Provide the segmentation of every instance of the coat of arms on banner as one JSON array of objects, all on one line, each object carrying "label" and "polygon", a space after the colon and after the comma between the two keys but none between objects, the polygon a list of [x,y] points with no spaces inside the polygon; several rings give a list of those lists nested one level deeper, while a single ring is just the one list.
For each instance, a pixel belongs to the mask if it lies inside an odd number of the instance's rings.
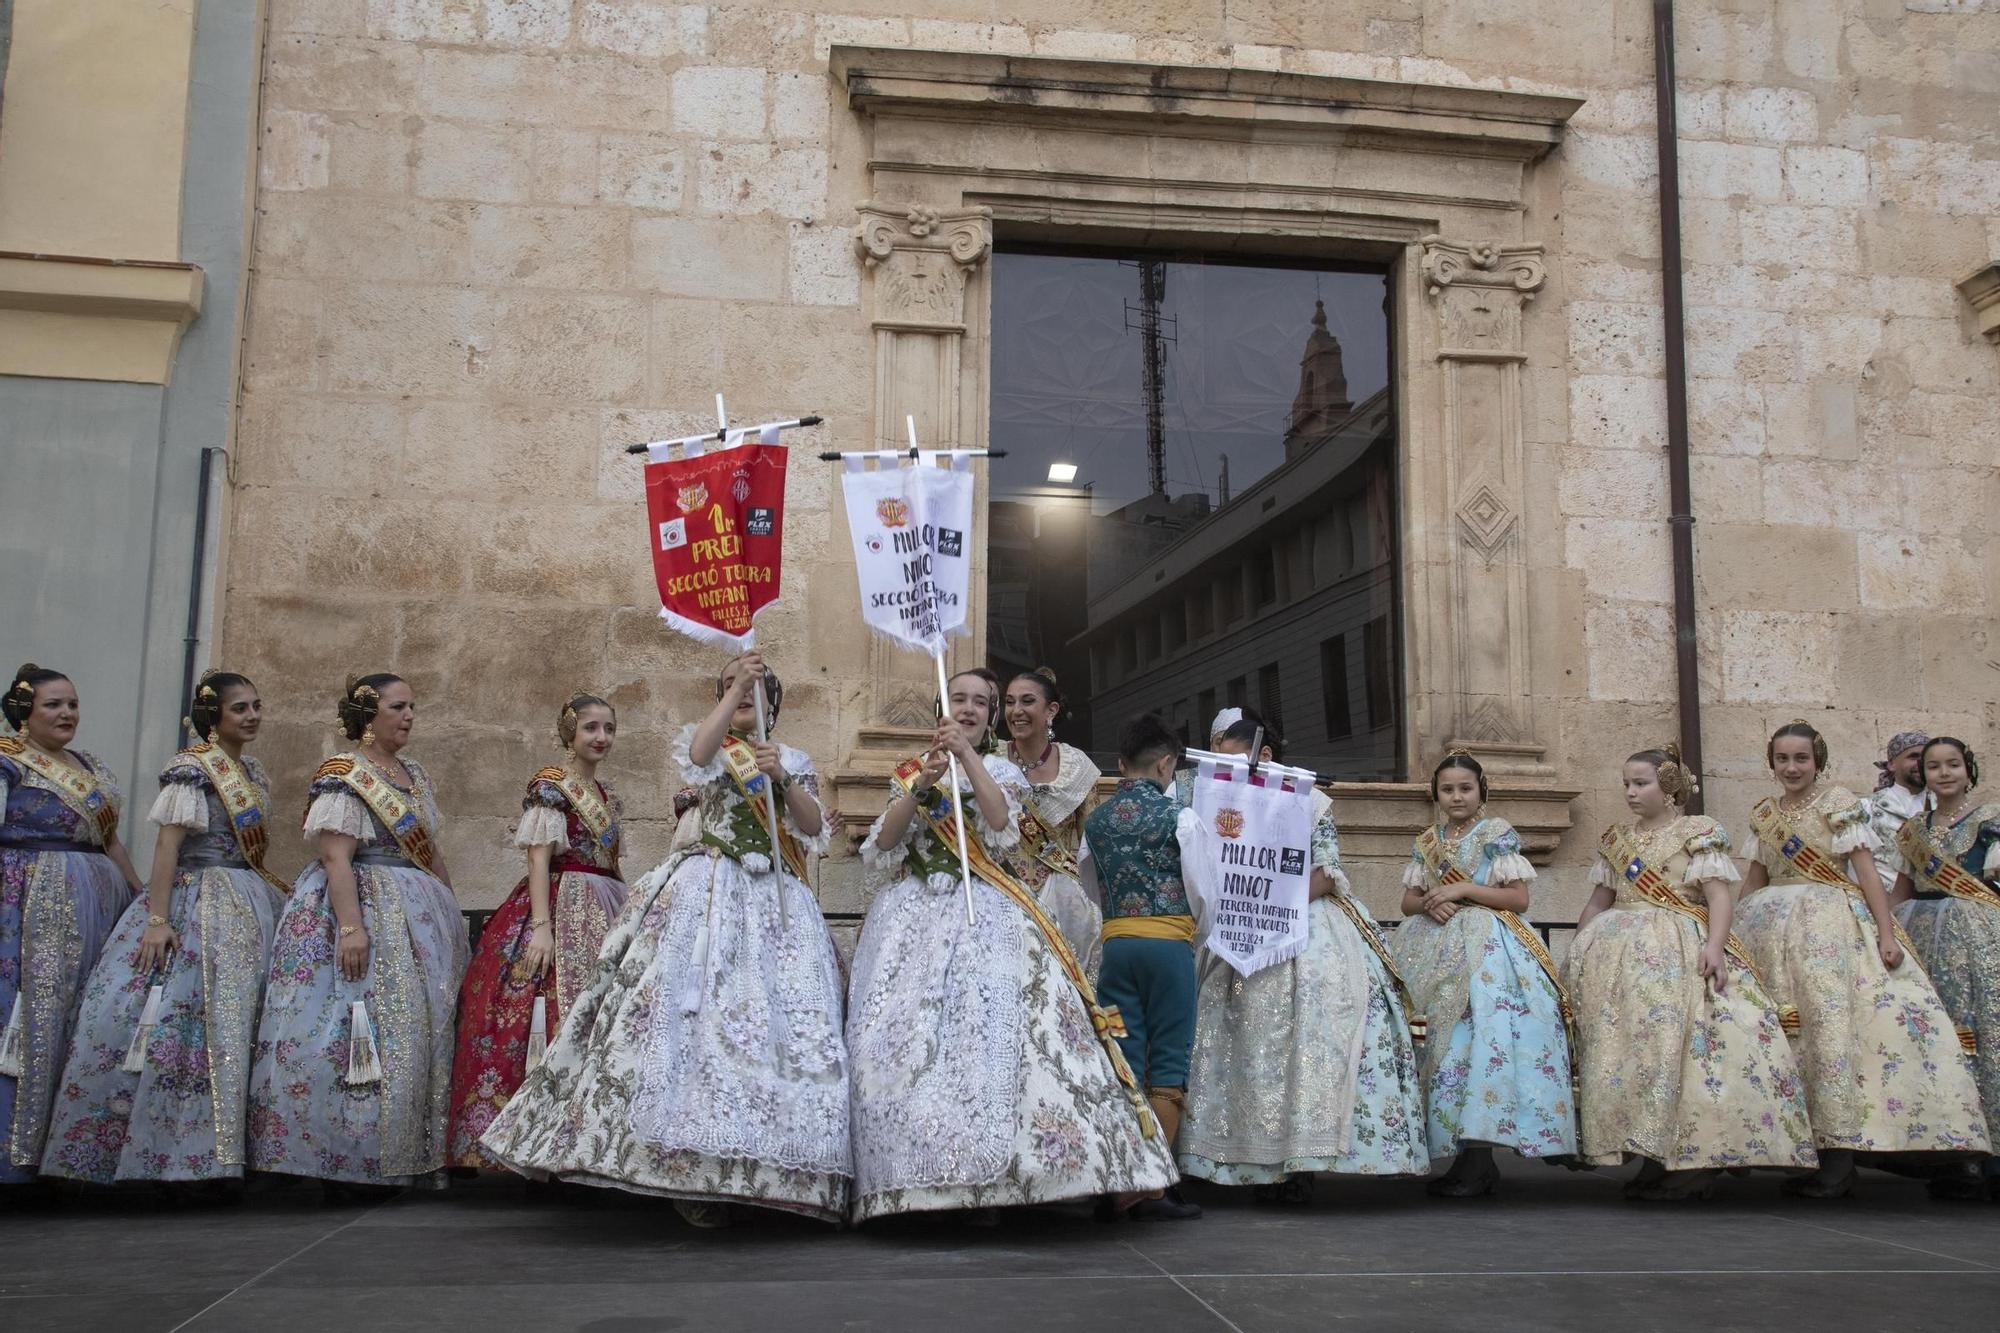
[{"label": "coat of arms on banner", "polygon": [[730,492],[733,499],[740,505],[746,502],[750,496],[751,484],[747,470],[739,470],[735,475],[732,482]]},{"label": "coat of arms on banner", "polygon": [[1231,808],[1217,810],[1215,817],[1215,830],[1220,837],[1231,839],[1240,838],[1244,830],[1245,821],[1243,813],[1239,810]]},{"label": "coat of arms on banner", "polygon": [[887,497],[877,501],[876,512],[883,526],[887,528],[901,528],[908,524],[910,517],[910,507],[906,501],[898,497]]},{"label": "coat of arms on banner", "polygon": [[675,500],[676,507],[685,515],[700,509],[707,504],[709,496],[706,481],[678,488]]}]

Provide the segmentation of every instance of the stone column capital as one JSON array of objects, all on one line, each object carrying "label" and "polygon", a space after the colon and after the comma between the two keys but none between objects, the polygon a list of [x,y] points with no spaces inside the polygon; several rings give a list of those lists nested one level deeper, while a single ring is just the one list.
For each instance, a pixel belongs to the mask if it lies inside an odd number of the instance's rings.
[{"label": "stone column capital", "polygon": [[1434,233],[1420,238],[1423,251],[1421,266],[1430,297],[1437,298],[1447,286],[1511,289],[1530,299],[1546,282],[1545,247],[1539,244],[1504,245],[1492,242],[1455,242]]},{"label": "stone column capital", "polygon": [[867,269],[872,269],[898,251],[927,251],[945,254],[965,269],[975,268],[990,254],[992,242],[992,210],[987,207],[942,210],[919,204],[892,204],[866,200],[856,207],[862,220],[855,230],[855,250]]},{"label": "stone column capital", "polygon": [[1955,285],[1972,310],[1977,328],[1989,341],[2000,343],[2000,260],[1995,260],[1961,278]]}]

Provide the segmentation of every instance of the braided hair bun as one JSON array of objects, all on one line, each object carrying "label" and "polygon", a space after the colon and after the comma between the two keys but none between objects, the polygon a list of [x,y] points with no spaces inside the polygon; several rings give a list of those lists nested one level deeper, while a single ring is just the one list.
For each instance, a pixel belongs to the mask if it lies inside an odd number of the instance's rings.
[{"label": "braided hair bun", "polygon": [[4,695],[0,695],[0,713],[15,731],[21,731],[33,710],[35,691],[43,684],[52,681],[69,679],[63,672],[43,668],[32,662],[25,662],[16,669]]}]

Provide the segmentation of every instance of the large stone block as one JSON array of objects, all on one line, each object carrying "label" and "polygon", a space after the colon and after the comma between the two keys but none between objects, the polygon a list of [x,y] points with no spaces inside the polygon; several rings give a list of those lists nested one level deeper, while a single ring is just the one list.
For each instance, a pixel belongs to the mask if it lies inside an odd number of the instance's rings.
[{"label": "large stone block", "polygon": [[1857,606],[1856,534],[1829,527],[1702,522],[1698,529],[1698,588],[1704,604],[1767,610],[1846,611]]},{"label": "large stone block", "polygon": [[1013,24],[973,23],[914,18],[911,22],[911,43],[920,49],[1028,54],[1032,48],[1028,29]]},{"label": "large stone block", "polygon": [[571,0],[483,0],[483,34],[486,44],[534,49],[557,49],[567,44],[571,31]]},{"label": "large stone block", "polygon": [[1694,455],[1690,460],[1690,485],[1693,507],[1699,523],[1756,523],[1763,517],[1763,504],[1760,461],[1754,457]]},{"label": "large stone block", "polygon": [[1686,310],[1687,365],[1690,376],[1713,379],[1782,380],[1798,373],[1798,332],[1788,317],[1773,312],[1692,306]]},{"label": "large stone block", "polygon": [[250,287],[245,320],[244,381],[246,389],[315,388],[320,382],[320,327],[323,310],[321,289],[316,283],[288,280],[274,275],[262,277]]},{"label": "large stone block", "polygon": [[490,297],[462,288],[328,284],[324,287],[325,299],[322,321],[328,387],[338,392],[454,394],[475,384],[490,323]]},{"label": "large stone block", "polygon": [[1599,184],[1637,190],[1657,188],[1647,183],[1656,181],[1658,166],[1656,142],[1651,138],[1635,134],[1605,134],[1582,132],[1573,129],[1565,135],[1560,154],[1565,167],[1578,178]]},{"label": "large stone block", "polygon": [[1765,449],[1765,400],[1758,386],[1727,380],[1694,379],[1688,382],[1688,397],[1690,448],[1696,452],[1743,455],[1760,455]]},{"label": "large stone block", "polygon": [[1584,571],[1586,591],[1593,597],[1630,601],[1670,602],[1673,593],[1670,548],[1664,521],[1590,517],[1569,519],[1565,524],[1564,561],[1568,568]]},{"label": "large stone block", "polygon": [[1650,702],[1672,697],[1675,689],[1675,637],[1670,607],[1657,604],[1606,601],[1592,604],[1586,613],[1585,632],[1589,698],[1602,701],[1619,700]]},{"label": "large stone block", "polygon": [[1575,301],[1567,307],[1572,371],[1586,374],[1647,375],[1660,373],[1663,365],[1664,330],[1657,308],[1649,305]]},{"label": "large stone block", "polygon": [[1795,145],[1784,149],[1784,179],[1788,196],[1797,203],[1811,206],[1864,207],[1869,201],[1869,173],[1867,157],[1863,152],[1841,147]]},{"label": "large stone block", "polygon": [[712,404],[722,360],[722,327],[728,308],[710,300],[661,299],[651,303],[651,336],[646,400],[658,403]]},{"label": "large stone block", "polygon": [[692,296],[723,300],[777,300],[783,292],[787,269],[787,237],[784,225],[757,219],[728,220],[668,217],[641,217],[633,223],[633,278],[641,288],[673,296]]},{"label": "large stone block", "polygon": [[1666,473],[1664,452],[1627,448],[1564,448],[1560,454],[1559,506],[1566,517],[1610,516],[1617,517],[1665,512],[1666,506]]},{"label": "large stone block", "polygon": [[1920,631],[1907,616],[1875,613],[1851,613],[1838,618],[1839,672],[1833,678],[1837,698],[1867,702],[1879,708],[1915,708],[1922,703],[1924,674]]},{"label": "large stone block", "polygon": [[1652,376],[1624,375],[1593,375],[1569,374],[1571,439],[1590,448],[1657,449],[1664,445],[1665,381]]},{"label": "large stone block", "polygon": [[416,108],[421,54],[418,48],[399,42],[379,42],[301,35],[275,35],[267,48],[263,88],[266,108],[288,108],[332,116],[344,114],[405,113]]},{"label": "large stone block", "polygon": [[656,69],[623,57],[586,52],[537,52],[430,48],[422,52],[418,99],[421,109],[440,117],[517,126],[549,125],[574,129],[587,127],[662,132],[672,127],[669,86]]},{"label": "large stone block", "polygon": [[1678,14],[1676,64],[1680,78],[1725,83],[1758,83],[1774,68],[1775,40],[1768,6],[1759,5],[1754,13],[1730,12],[1721,8],[1690,9]]},{"label": "large stone block", "polygon": [[644,382],[648,348],[648,319],[645,299],[626,295],[521,290],[504,294],[495,303],[480,366],[495,393],[600,402],[627,399],[639,393]]},{"label": "large stone block", "polygon": [[471,209],[471,268],[474,281],[495,287],[518,286],[566,289],[615,289],[626,285],[628,248],[628,215],[621,210],[586,208],[507,207],[482,204]]},{"label": "large stone block", "polygon": [[395,40],[470,44],[479,40],[480,16],[483,0],[367,0],[368,35]]},{"label": "large stone block", "polygon": [[852,236],[846,228],[824,225],[810,227],[796,221],[789,223],[789,293],[792,300],[805,305],[851,306],[859,304],[860,269],[853,252]]},{"label": "large stone block", "polygon": [[1425,15],[1424,50],[1430,56],[1507,70],[1582,69],[1609,71],[1618,66],[1622,55],[1614,39],[1614,8],[1610,5],[1558,8],[1529,4],[1487,5],[1447,5],[1431,7]]},{"label": "large stone block", "polygon": [[329,120],[320,113],[273,109],[265,113],[262,140],[258,156],[258,183],[266,191],[296,191],[324,189],[329,184]]},{"label": "large stone block", "polygon": [[584,205],[596,202],[599,197],[599,138],[593,131],[543,127],[530,131],[530,158],[528,174],[528,199],[543,203]]},{"label": "large stone block", "polygon": [[1825,699],[1829,680],[1838,677],[1839,665],[1838,617],[1825,613],[1795,613],[1740,609],[1723,611],[1716,617],[1720,627],[1717,648],[1722,665],[1722,700],[1729,702],[1796,704],[1800,701]]},{"label": "large stone block", "polygon": [[1978,552],[1961,536],[1939,532],[1871,532],[1858,535],[1861,603],[1870,610],[1962,610],[1988,607],[1990,593],[1983,580],[1983,563]]},{"label": "large stone block", "polygon": [[1745,144],[1691,140],[1681,143],[1679,156],[1681,188],[1685,197],[1697,199],[1723,199],[1740,198],[1764,203],[1785,198],[1784,157],[1778,148]]},{"label": "large stone block", "polygon": [[671,82],[675,129],[681,134],[711,140],[755,140],[763,137],[766,130],[766,73],[765,69],[704,66],[690,66],[674,72]]},{"label": "large stone block", "polygon": [[416,133],[415,188],[419,196],[495,202],[524,201],[530,192],[531,139],[527,131],[430,121],[423,124]]},{"label": "large stone block", "polygon": [[1909,520],[1900,470],[1889,465],[1828,462],[1811,459],[1772,458],[1766,461],[1762,470],[1764,509],[1768,522],[1806,526],[1828,523],[1838,527],[1882,532],[1902,530]]},{"label": "large stone block", "polygon": [[1033,50],[1036,55],[1089,60],[1129,60],[1137,58],[1137,39],[1133,34],[1083,31],[1053,31],[1033,34]]},{"label": "large stone block", "polygon": [[591,0],[583,6],[578,39],[586,47],[654,61],[676,55],[699,59],[707,55],[709,12],[705,7],[657,4],[647,0]]},{"label": "large stone block", "polygon": [[1800,89],[1776,87],[1729,88],[1725,95],[1725,131],[1731,139],[1775,143],[1811,142],[1818,138],[1820,129],[1817,105],[1813,95]]},{"label": "large stone block", "polygon": [[354,280],[433,282],[465,281],[470,275],[472,205],[421,199],[316,193],[309,195],[267,195],[257,236],[262,267],[277,274],[342,281]]},{"label": "large stone block", "polygon": [[516,402],[447,400],[421,403],[410,414],[402,468],[411,487],[425,493],[490,499],[513,495],[533,497],[535,506],[596,500],[593,481],[598,433],[597,414],[589,408]]},{"label": "large stone block", "polygon": [[597,190],[602,199],[650,211],[669,212],[679,209],[684,193],[685,170],[681,146],[668,136],[607,134],[600,139],[597,162]]},{"label": "large stone block", "polygon": [[238,487],[297,486],[332,492],[346,492],[359,481],[392,474],[403,454],[404,411],[398,404],[280,392],[252,392],[245,394],[238,420],[233,479]]},{"label": "large stone block", "polygon": [[904,47],[910,44],[910,23],[907,18],[842,15],[818,15],[813,20],[811,52],[812,62],[823,69],[833,45]]},{"label": "large stone block", "polygon": [[1813,264],[1846,272],[1859,271],[1861,266],[1855,215],[1844,209],[1772,206],[1745,211],[1741,218],[1741,241],[1744,262],[1752,264]]},{"label": "large stone block", "polygon": [[732,215],[772,213],[789,218],[825,217],[827,209],[828,156],[822,147],[777,148],[767,144],[705,145],[698,155],[699,179],[698,205],[703,212]]},{"label": "large stone block", "polygon": [[414,138],[403,114],[358,115],[331,121],[328,126],[329,186],[335,190],[382,195],[398,195],[410,192]]}]

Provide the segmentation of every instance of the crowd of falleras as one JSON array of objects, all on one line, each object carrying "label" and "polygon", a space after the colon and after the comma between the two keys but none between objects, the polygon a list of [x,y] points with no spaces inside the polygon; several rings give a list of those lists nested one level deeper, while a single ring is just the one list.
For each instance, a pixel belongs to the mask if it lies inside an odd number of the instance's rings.
[{"label": "crowd of falleras", "polygon": [[[843,1225],[893,1215],[1093,1200],[1101,1218],[1190,1219],[1180,1177],[1253,1188],[1262,1203],[1305,1202],[1319,1174],[1423,1177],[1447,1199],[1493,1193],[1496,1149],[1579,1169],[1636,1163],[1628,1198],[1706,1198],[1725,1173],[1775,1168],[1788,1194],[1835,1198],[1853,1190],[1857,1160],[1926,1176],[1939,1198],[1991,1197],[2000,1122],[2000,804],[1980,801],[1976,756],[1957,738],[1898,734],[1867,797],[1829,782],[1825,740],[1805,721],[1778,728],[1765,750],[1776,789],[1750,810],[1740,873],[1722,824],[1682,810],[1695,782],[1671,746],[1631,755],[1621,773],[1630,819],[1603,832],[1589,900],[1560,967],[1525,920],[1535,873],[1513,828],[1486,813],[1486,778],[1473,756],[1447,753],[1430,774],[1436,810],[1403,871],[1402,923],[1382,934],[1343,874],[1330,797],[1315,789],[1307,943],[1294,957],[1243,977],[1195,947],[1202,904],[1180,862],[1192,812],[1180,741],[1152,716],[1129,726],[1116,791],[1092,808],[1098,768],[1056,735],[1063,695],[1050,674],[952,676],[930,747],[897,767],[892,798],[858,850],[874,894],[850,963],[843,963],[805,876],[834,833],[809,756],[758,734],[779,722],[782,683],[754,651],[721,666],[711,712],[678,731],[679,827],[665,862],[627,884],[620,860],[622,803],[599,774],[618,731],[612,705],[580,691],[559,712],[555,762],[532,775],[515,835],[527,870],[471,946],[441,851],[432,780],[408,753],[418,701],[393,673],[352,679],[336,702],[344,749],[312,776],[302,830],[316,856],[290,885],[264,869],[267,833],[283,823],[250,744],[263,714],[255,684],[237,673],[203,675],[188,708],[189,743],[160,773],[152,872],[142,880],[117,835],[122,797],[113,773],[78,747],[79,695],[63,673],[25,664],[0,699],[14,734],[0,737],[0,1106],[2,1198],[61,1181],[148,1182],[184,1198],[233,1197],[248,1172],[320,1180],[331,1198],[371,1197],[481,1169],[662,1196],[700,1227],[780,1209]],[[1283,743],[1261,718],[1232,708],[1214,719],[1212,748],[1281,761]]]}]

